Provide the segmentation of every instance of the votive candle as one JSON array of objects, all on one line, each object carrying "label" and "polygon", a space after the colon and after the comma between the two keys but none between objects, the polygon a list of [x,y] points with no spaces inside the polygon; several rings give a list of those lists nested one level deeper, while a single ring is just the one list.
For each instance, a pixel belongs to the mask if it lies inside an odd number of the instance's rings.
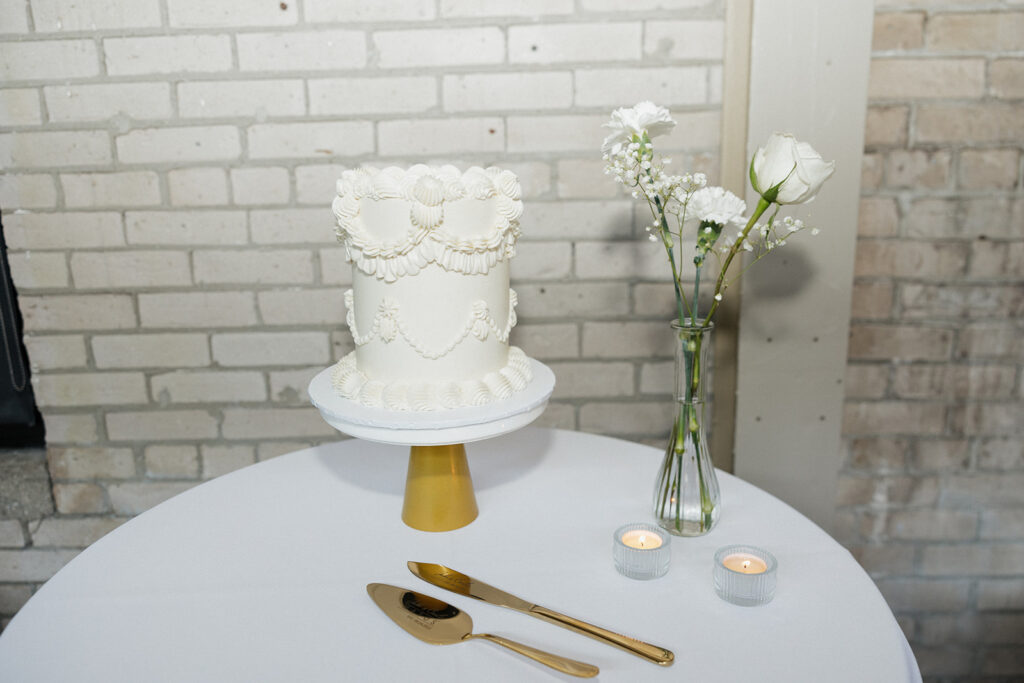
[{"label": "votive candle", "polygon": [[645,523],[632,523],[618,528],[613,535],[613,556],[616,568],[619,573],[630,578],[641,580],[648,580],[663,576],[669,569],[671,554],[670,536],[661,528]]},{"label": "votive candle", "polygon": [[730,545],[718,549],[714,555],[713,576],[715,591],[723,600],[741,606],[753,606],[766,604],[773,599],[776,587],[778,564],[774,555],[763,549],[748,545]]}]

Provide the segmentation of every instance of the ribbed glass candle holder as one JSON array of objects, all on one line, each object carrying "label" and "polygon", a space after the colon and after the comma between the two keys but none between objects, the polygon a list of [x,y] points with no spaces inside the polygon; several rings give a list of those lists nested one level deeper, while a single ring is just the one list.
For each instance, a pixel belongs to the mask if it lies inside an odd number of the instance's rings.
[{"label": "ribbed glass candle holder", "polygon": [[720,597],[730,603],[742,606],[754,606],[766,604],[773,599],[776,587],[778,563],[774,555],[763,549],[748,545],[730,545],[717,550],[714,557],[713,577],[715,590]]},{"label": "ribbed glass candle holder", "polygon": [[632,523],[621,527],[613,533],[613,556],[616,568],[619,573],[632,579],[647,580],[661,577],[668,571],[671,557],[671,536],[664,530],[654,525],[643,523]]}]

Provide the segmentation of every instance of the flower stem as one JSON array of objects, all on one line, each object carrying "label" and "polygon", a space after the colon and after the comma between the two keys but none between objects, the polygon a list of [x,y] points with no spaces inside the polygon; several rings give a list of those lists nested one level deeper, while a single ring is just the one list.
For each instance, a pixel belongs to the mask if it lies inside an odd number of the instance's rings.
[{"label": "flower stem", "polygon": [[695,270],[694,297],[693,295],[694,303],[694,314],[692,317],[692,321],[694,325],[700,325],[701,323],[699,319],[699,297],[701,273],[701,269],[700,265],[696,265]]},{"label": "flower stem", "polygon": [[[663,236],[663,243],[666,249],[672,271],[674,291],[677,307],[677,312],[680,325],[684,323],[685,318],[684,311],[684,303],[689,310],[689,305],[681,289],[681,285],[679,275],[676,264],[674,252],[671,246],[667,243]],[[657,217],[660,223],[663,234],[668,232],[668,225],[663,206],[660,197],[655,196],[654,201]]]},{"label": "flower stem", "polygon": [[750,231],[764,212],[771,206],[770,202],[761,197],[753,214],[744,228],[740,236],[731,247],[723,264],[716,283],[715,296],[708,314],[705,321],[709,323],[718,308],[727,273],[732,261],[740,250],[741,251]]},{"label": "flower stem", "polygon": [[690,365],[691,376],[688,389],[689,405],[691,413],[689,424],[689,435],[696,461],[701,515],[702,532],[705,528],[710,528],[711,502],[709,498],[702,461],[703,457],[701,439],[701,428],[700,421],[704,418],[704,414],[698,415],[698,409],[703,407],[703,396],[701,392],[702,371],[701,363],[703,340],[703,332],[695,335],[693,355]]}]

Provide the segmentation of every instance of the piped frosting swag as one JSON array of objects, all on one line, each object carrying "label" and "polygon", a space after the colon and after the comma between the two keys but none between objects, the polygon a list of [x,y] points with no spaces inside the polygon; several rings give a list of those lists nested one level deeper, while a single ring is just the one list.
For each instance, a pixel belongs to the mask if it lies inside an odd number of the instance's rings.
[{"label": "piped frosting swag", "polygon": [[[337,220],[336,235],[345,244],[347,258],[364,273],[391,283],[403,275],[414,275],[431,262],[447,270],[468,274],[485,274],[497,263],[514,255],[516,242],[520,234],[519,219],[522,214],[521,190],[516,174],[493,167],[488,168],[472,167],[463,173],[453,166],[432,167],[420,164],[407,169],[392,167],[379,169],[368,167],[344,171],[337,185],[337,196],[331,205]],[[360,216],[361,201],[365,200],[400,199],[409,202],[409,228],[404,238],[388,242],[382,241],[367,230]],[[494,224],[473,238],[457,237],[444,230],[445,204],[465,199],[486,200],[494,197],[495,211]]]}]

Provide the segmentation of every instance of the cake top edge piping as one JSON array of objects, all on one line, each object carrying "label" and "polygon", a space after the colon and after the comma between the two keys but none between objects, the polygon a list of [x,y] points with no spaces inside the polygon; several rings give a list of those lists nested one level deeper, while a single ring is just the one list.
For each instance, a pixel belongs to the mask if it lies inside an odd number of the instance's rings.
[{"label": "cake top edge piping", "polygon": [[468,174],[479,173],[496,176],[506,172],[515,175],[511,170],[494,165],[486,166],[472,165],[468,167],[462,168],[453,164],[444,164],[438,165],[417,163],[407,167],[393,165],[381,166],[370,164],[363,164],[342,170],[342,178],[347,174],[364,174],[372,177],[382,173],[394,176],[412,175],[419,176],[428,174],[438,176],[462,177]]},{"label": "cake top edge piping", "polygon": [[484,167],[474,166],[461,170],[453,165],[432,166],[424,164],[417,164],[407,168],[389,166],[382,168],[367,165],[344,170],[335,185],[338,197],[352,196],[356,198],[369,197],[374,199],[399,198],[418,199],[429,205],[442,199],[450,201],[465,198],[484,199],[496,191],[514,200],[520,199],[521,191],[519,180],[514,172],[495,166]]}]

